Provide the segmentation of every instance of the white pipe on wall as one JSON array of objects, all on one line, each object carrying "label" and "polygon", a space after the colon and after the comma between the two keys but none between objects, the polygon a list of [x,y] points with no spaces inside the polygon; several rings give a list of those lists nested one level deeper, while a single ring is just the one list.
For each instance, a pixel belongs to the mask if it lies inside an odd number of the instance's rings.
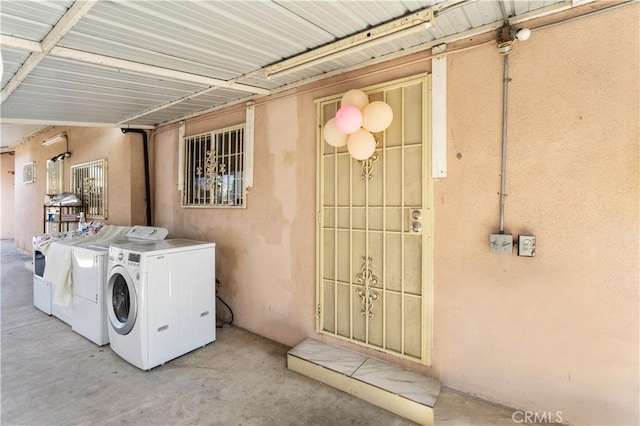
[{"label": "white pipe on wall", "polygon": [[183,121],[180,125],[178,133],[178,171],[177,182],[178,190],[182,191],[184,184],[184,147],[185,141],[184,143],[185,133],[185,124]]},{"label": "white pipe on wall", "polygon": [[245,152],[245,163],[244,168],[245,178],[244,183],[245,189],[253,188],[253,178],[254,156],[254,130],[255,108],[255,102],[248,102],[246,106],[245,140],[246,147]]},{"label": "white pipe on wall", "polygon": [[[432,95],[431,116],[432,160],[432,178],[443,178],[447,176],[447,55],[443,53],[436,56],[432,59]],[[444,52],[445,46],[443,46],[438,50]],[[436,53],[436,47],[433,52]]]}]

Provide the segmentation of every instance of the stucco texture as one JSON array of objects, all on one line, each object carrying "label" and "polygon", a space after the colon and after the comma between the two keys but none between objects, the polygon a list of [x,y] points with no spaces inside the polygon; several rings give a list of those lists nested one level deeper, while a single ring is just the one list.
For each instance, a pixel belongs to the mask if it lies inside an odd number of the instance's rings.
[{"label": "stucco texture", "polygon": [[505,232],[537,236],[535,258],[493,255],[487,251],[488,234],[499,230],[499,218],[502,60],[488,47],[449,57],[449,177],[436,183],[435,293],[435,364],[443,382],[508,404],[540,411],[563,412],[565,422],[587,424],[638,424],[638,330],[639,321],[638,182],[638,7],[634,7],[534,32],[529,42],[516,44],[509,58],[509,88]]},{"label": "stucco texture", "polygon": [[[14,206],[16,175],[16,169],[13,153],[2,153],[0,160],[0,198],[1,202],[0,207],[0,238],[14,238],[14,228],[15,224],[14,217]],[[21,180],[21,172],[19,175]]]}]

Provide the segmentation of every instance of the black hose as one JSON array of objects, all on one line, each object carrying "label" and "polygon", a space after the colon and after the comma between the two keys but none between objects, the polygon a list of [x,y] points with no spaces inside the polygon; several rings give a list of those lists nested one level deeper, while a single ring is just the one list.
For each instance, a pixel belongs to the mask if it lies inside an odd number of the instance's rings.
[{"label": "black hose", "polygon": [[[231,318],[227,324],[230,325],[234,324],[233,323],[233,312],[232,310],[227,303],[222,300],[217,294],[216,297],[221,303],[225,305],[228,310],[229,310]],[[219,328],[221,328],[220,326]]]},{"label": "black hose", "polygon": [[150,193],[150,182],[148,144],[148,136],[146,130],[139,129],[121,128],[122,133],[129,133],[129,132],[141,134],[143,137],[143,152],[144,160],[145,182],[146,210],[146,222],[147,226],[152,226],[151,196]]},{"label": "black hose", "polygon": [[[227,308],[229,312],[231,317],[227,325],[232,325],[234,316],[232,310],[228,304],[221,298],[216,294],[216,299],[217,299]],[[216,287],[222,286],[220,282],[216,277],[215,281]],[[217,328],[222,328],[222,326],[217,326]],[[218,314],[216,311],[216,316],[217,318]]]}]

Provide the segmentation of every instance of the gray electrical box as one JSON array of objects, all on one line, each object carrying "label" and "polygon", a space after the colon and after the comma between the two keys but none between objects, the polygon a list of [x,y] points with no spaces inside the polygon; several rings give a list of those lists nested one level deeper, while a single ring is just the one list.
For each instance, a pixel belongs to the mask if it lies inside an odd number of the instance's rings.
[{"label": "gray electrical box", "polygon": [[506,234],[490,234],[490,252],[497,254],[513,254],[513,236]]},{"label": "gray electrical box", "polygon": [[519,235],[518,240],[518,256],[522,256],[531,257],[535,256],[535,236]]}]

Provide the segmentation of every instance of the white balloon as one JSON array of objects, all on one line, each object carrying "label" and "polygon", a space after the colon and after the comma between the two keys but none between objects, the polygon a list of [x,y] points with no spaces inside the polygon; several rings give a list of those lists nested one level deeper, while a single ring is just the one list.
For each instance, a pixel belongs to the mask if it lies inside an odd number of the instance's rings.
[{"label": "white balloon", "polygon": [[336,127],[336,123],[335,118],[331,118],[325,125],[323,131],[323,135],[326,142],[330,145],[335,147],[339,147],[343,146],[347,144],[348,135],[343,133]]},{"label": "white balloon", "polygon": [[391,108],[387,103],[380,101],[375,101],[366,106],[363,112],[363,122],[362,127],[363,127],[371,132],[378,132],[383,131],[389,127],[393,119],[393,112]]},{"label": "white balloon", "polygon": [[349,136],[347,145],[350,155],[357,160],[367,160],[375,152],[376,142],[374,136],[368,131],[362,128]]},{"label": "white balloon", "polygon": [[367,95],[363,91],[356,89],[351,89],[344,94],[341,101],[341,107],[348,105],[352,105],[356,107],[361,110],[369,104],[369,100]]}]

